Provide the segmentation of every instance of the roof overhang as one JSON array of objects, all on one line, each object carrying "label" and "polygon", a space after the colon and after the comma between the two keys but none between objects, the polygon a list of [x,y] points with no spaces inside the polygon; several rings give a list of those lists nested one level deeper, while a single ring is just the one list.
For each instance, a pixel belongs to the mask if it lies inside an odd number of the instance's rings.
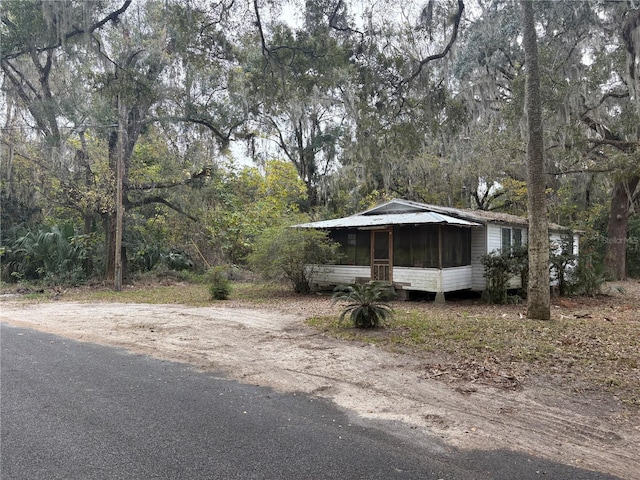
[{"label": "roof overhang", "polygon": [[394,225],[448,225],[458,227],[480,227],[482,224],[430,211],[421,211],[423,212],[400,213],[394,213],[369,215],[359,214],[342,218],[294,225],[294,227],[301,228],[326,229],[349,228],[372,229],[377,227],[381,228]]},{"label": "roof overhang", "polygon": [[[431,205],[400,199],[394,199],[363,212],[347,217],[337,219],[294,225],[299,228],[331,229],[346,228],[370,229],[383,228],[394,225],[449,225],[459,227],[479,227],[489,224],[524,227],[528,227],[528,218],[497,212],[454,208]],[[564,233],[572,230],[550,222],[548,231]]]}]

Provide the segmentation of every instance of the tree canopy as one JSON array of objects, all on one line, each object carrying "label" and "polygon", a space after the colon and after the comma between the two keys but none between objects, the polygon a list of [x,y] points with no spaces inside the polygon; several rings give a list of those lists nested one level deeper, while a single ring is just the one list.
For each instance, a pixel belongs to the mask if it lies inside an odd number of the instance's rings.
[{"label": "tree canopy", "polygon": [[[513,2],[506,0],[430,0],[418,2],[323,0],[254,2],[174,0],[135,2],[128,0],[4,0],[0,5],[2,89],[0,190],[3,256],[17,255],[17,240],[55,231],[70,243],[85,277],[102,276],[113,281],[118,257],[130,270],[146,270],[164,261],[204,268],[217,263],[245,264],[263,230],[286,223],[296,213],[316,219],[351,214],[384,199],[398,197],[448,206],[497,210],[526,216],[532,183],[527,174],[526,79],[532,65],[523,40],[522,5],[530,5],[537,40],[543,165],[539,177],[549,220],[584,231],[583,251],[612,278],[640,275],[638,208],[640,204],[640,9],[631,2]],[[37,275],[38,267],[14,272],[6,266],[3,279]],[[116,256],[117,233],[122,234],[122,249]],[[121,228],[116,213],[123,212]]]}]

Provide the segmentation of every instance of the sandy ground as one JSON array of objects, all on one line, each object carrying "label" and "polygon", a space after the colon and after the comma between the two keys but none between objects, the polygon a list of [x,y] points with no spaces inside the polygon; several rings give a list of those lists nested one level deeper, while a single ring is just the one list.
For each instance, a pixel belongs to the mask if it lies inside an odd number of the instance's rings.
[{"label": "sandy ground", "polygon": [[[350,413],[354,422],[377,422],[396,434],[434,449],[510,449],[578,467],[616,475],[625,479],[640,479],[640,421],[612,399],[596,396],[567,396],[546,385],[529,386],[521,391],[508,391],[480,384],[446,383],[424,376],[424,361],[411,355],[390,353],[371,345],[329,338],[304,325],[305,312],[293,312],[291,308],[278,310],[246,308],[238,306],[189,307],[173,305],[111,304],[89,304],[58,302],[27,304],[4,297],[1,305],[0,320],[12,325],[32,328],[78,340],[122,347],[134,352],[192,364],[204,369],[227,372],[230,378],[287,392],[302,392],[329,398]],[[331,313],[331,301],[319,297],[311,308]]]}]

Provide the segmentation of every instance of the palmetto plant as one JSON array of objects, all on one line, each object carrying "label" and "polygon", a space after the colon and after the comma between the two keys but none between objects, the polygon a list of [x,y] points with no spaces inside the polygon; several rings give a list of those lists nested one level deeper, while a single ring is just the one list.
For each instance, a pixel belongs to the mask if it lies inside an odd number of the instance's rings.
[{"label": "palmetto plant", "polygon": [[49,277],[64,281],[69,281],[83,275],[82,264],[87,257],[88,251],[80,235],[77,235],[72,225],[60,225],[62,226],[42,227],[35,232],[22,227],[17,228],[11,232],[10,238],[5,238],[6,243],[3,270],[3,276],[33,280]]},{"label": "palmetto plant", "polygon": [[362,284],[354,284],[338,287],[334,293],[333,297],[334,303],[341,302],[348,302],[340,316],[339,320],[343,321],[348,315],[355,328],[376,328],[384,321],[393,315],[393,308],[386,302],[392,295],[392,287],[388,283],[382,282],[371,282]]}]

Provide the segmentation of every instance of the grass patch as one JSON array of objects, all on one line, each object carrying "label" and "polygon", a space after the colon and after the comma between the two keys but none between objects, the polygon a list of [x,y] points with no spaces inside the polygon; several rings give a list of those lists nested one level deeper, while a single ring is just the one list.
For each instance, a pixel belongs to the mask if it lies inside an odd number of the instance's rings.
[{"label": "grass patch", "polygon": [[621,322],[609,323],[601,320],[566,318],[544,322],[522,319],[512,314],[508,319],[498,315],[463,315],[454,310],[438,309],[431,310],[397,309],[392,321],[383,329],[373,332],[363,332],[332,317],[320,317],[309,319],[308,324],[331,336],[374,344],[392,351],[408,351],[427,360],[427,377],[430,371],[440,378],[445,371],[448,377],[478,380],[478,375],[504,383],[504,379],[512,379],[508,384],[512,387],[523,384],[532,377],[541,377],[558,384],[582,391],[604,391],[616,395],[627,404],[640,406],[640,387],[638,366],[640,351],[640,322]]},{"label": "grass patch", "polygon": [[[167,281],[165,285],[151,282],[142,282],[131,285],[124,285],[120,292],[115,292],[111,286],[99,285],[84,286],[64,289],[58,288],[43,288],[35,286],[10,287],[5,284],[2,289],[2,293],[8,294],[19,292],[18,296],[12,297],[13,301],[38,302],[43,302],[62,297],[65,301],[88,302],[147,303],[152,304],[179,304],[191,306],[206,306],[225,301],[211,300],[207,284],[199,282],[195,283],[179,281]],[[229,300],[245,301],[255,305],[267,303],[275,298],[291,296],[290,290],[279,284],[269,283],[232,282]]]},{"label": "grass patch", "polygon": [[154,286],[144,285],[126,286],[119,292],[106,288],[97,289],[93,288],[87,289],[82,288],[67,290],[64,294],[65,301],[94,302],[142,303],[157,304],[182,304],[192,306],[202,306],[211,304],[208,291],[206,285],[196,284],[179,283],[174,285]]},{"label": "grass patch", "polygon": [[267,303],[275,298],[285,297],[289,297],[293,294],[290,286],[277,283],[265,282],[243,282],[241,283],[232,283],[232,294],[229,298],[240,300],[250,301],[259,304]]}]

